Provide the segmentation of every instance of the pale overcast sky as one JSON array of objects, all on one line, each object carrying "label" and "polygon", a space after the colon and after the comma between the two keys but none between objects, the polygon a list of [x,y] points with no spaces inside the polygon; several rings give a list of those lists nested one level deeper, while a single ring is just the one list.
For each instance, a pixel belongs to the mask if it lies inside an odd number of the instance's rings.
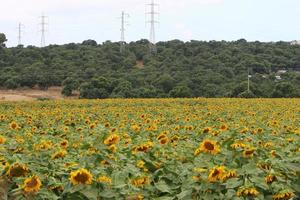
[{"label": "pale overcast sky", "polygon": [[[252,41],[256,40],[265,41],[277,41],[281,40],[288,41],[300,39],[300,0],[156,0],[160,5],[160,24],[157,28],[157,41],[163,41],[177,39],[186,41],[191,39],[198,40],[236,40],[242,38]],[[149,26],[145,27],[145,4],[151,0],[0,0],[1,9],[0,14],[0,32],[6,33],[8,40],[8,46],[13,46],[17,45],[17,27],[19,22],[25,25],[23,36],[23,43],[26,45],[34,45],[39,46],[40,42],[39,21],[39,16],[43,13],[49,17],[49,23],[46,39],[46,44],[61,44],[73,42],[77,43],[87,39],[93,39],[100,43],[107,40],[115,41],[119,41],[120,37],[120,22],[118,18],[123,10],[130,14],[129,23],[127,27],[126,36],[126,41],[134,41],[144,38],[149,38]]]}]

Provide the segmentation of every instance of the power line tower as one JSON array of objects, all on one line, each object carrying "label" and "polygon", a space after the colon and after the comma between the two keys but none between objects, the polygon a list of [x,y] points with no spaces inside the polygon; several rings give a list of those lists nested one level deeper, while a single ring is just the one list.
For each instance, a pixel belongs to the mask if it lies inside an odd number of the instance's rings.
[{"label": "power line tower", "polygon": [[18,45],[22,45],[22,36],[23,30],[22,30],[25,26],[21,23],[19,23],[18,26]]},{"label": "power line tower", "polygon": [[45,20],[49,18],[43,14],[41,15],[43,16],[40,16],[41,21],[40,25],[41,27],[41,31],[40,29],[41,33],[41,41],[40,45],[41,47],[45,47],[46,43],[45,35],[46,31],[46,26],[49,24],[46,22],[47,21]]},{"label": "power line tower", "polygon": [[146,5],[148,6],[147,7],[151,8],[150,9],[146,9],[150,11],[146,12],[146,16],[149,15],[150,15],[150,20],[145,22],[150,24],[150,40],[149,38],[150,43],[149,47],[150,49],[150,53],[156,54],[157,53],[156,44],[156,38],[155,25],[159,23],[159,22],[156,18],[157,15],[159,15],[159,12],[156,11],[159,4],[157,4],[153,1],[155,0],[151,0],[151,3]]},{"label": "power line tower", "polygon": [[129,17],[129,14],[128,14],[123,11],[122,10],[121,17],[121,35],[120,48],[120,52],[122,55],[125,51],[126,46],[125,37],[125,30],[126,32],[125,26],[128,23],[126,19]]}]

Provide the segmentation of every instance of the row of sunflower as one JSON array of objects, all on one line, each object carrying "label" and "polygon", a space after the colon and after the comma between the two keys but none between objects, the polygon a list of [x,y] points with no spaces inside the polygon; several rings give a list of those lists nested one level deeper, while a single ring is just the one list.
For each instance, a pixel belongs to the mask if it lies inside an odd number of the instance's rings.
[{"label": "row of sunflower", "polygon": [[9,103],[5,102],[0,103],[0,197],[4,199],[146,199],[268,199],[280,200],[300,197],[300,99],[255,99],[251,100],[237,99],[135,99],[122,100],[114,99],[112,100],[81,100]]}]

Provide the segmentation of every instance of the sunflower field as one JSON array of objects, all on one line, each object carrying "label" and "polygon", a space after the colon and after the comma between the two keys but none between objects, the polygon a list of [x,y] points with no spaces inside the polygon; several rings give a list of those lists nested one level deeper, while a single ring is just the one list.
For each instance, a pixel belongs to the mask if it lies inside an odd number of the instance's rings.
[{"label": "sunflower field", "polygon": [[239,200],[248,199],[268,199],[278,200],[299,199],[300,195],[300,99],[157,99],[115,100],[79,100],[20,102],[16,103],[6,102],[0,103],[0,199],[10,200],[25,199],[31,200],[38,199],[94,200],[103,199],[137,200],[150,199],[158,200],[227,199]]}]

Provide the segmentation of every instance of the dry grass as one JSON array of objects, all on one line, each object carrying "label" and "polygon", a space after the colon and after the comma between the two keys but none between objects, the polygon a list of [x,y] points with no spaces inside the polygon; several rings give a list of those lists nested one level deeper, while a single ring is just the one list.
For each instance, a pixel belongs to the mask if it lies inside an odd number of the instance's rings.
[{"label": "dry grass", "polygon": [[0,90],[0,101],[31,101],[39,99],[52,99],[54,100],[61,99],[65,98],[61,94],[62,87],[52,87],[47,90],[33,89],[27,89],[7,90],[3,90],[5,89]]}]

